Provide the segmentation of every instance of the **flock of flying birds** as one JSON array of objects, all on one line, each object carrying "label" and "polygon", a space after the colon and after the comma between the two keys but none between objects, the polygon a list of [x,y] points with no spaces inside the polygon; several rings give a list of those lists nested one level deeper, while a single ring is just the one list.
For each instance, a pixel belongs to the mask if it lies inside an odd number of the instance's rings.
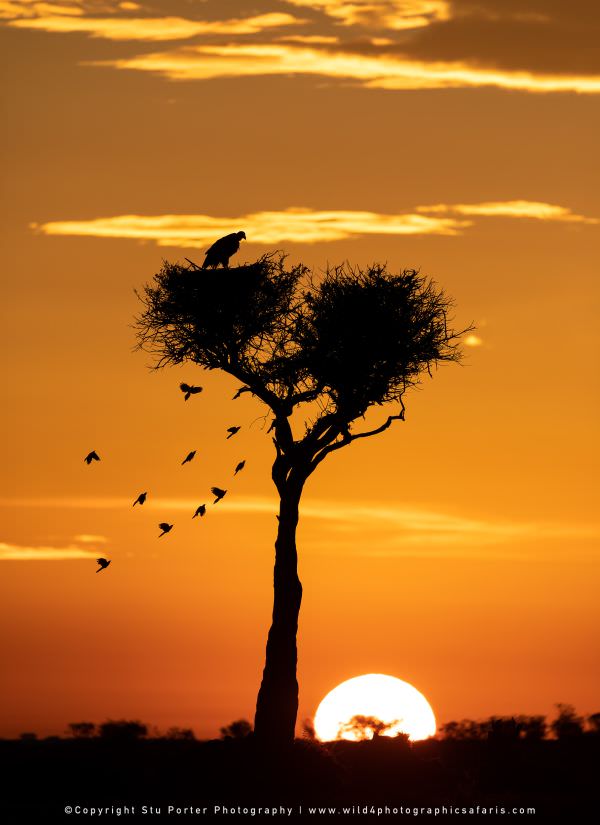
[{"label": "flock of flying birds", "polygon": [[[188,400],[191,396],[202,392],[202,387],[180,383],[180,389],[184,394],[184,400]],[[213,504],[216,505],[226,494],[228,490],[214,486],[210,489],[215,498]],[[93,450],[85,456],[84,461],[89,467],[94,461],[101,461],[97,451]],[[157,525],[161,531],[158,537],[162,537],[173,529],[174,525],[167,522],[162,522]],[[106,569],[110,565],[111,561],[105,558],[98,558],[96,561],[99,566],[96,573]],[[144,504],[148,495],[147,491],[139,494],[133,503],[133,507]],[[206,504],[200,504],[191,518],[202,517],[206,514]],[[226,429],[227,434],[226,439],[230,439],[240,431],[241,426],[232,426]],[[192,461],[196,454],[196,450],[191,450],[181,462],[182,466]],[[234,476],[244,469],[246,461],[241,459],[235,467]]]}]

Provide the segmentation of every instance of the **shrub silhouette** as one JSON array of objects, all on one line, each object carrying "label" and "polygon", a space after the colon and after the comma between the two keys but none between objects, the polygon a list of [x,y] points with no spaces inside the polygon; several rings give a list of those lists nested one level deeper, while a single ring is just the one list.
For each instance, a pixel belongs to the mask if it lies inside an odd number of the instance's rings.
[{"label": "shrub silhouette", "polygon": [[102,739],[125,741],[132,741],[146,737],[148,733],[148,726],[136,720],[108,720],[99,726],[99,734]]},{"label": "shrub silhouette", "polygon": [[[276,454],[271,473],[280,498],[278,530],[275,546],[274,603],[261,687],[258,693],[254,726],[256,739],[273,746],[293,743],[298,705],[296,637],[302,590],[297,571],[296,532],[301,494],[308,477],[329,454],[360,439],[384,432],[396,421],[405,420],[404,394],[440,363],[458,361],[461,334],[449,328],[451,303],[441,289],[412,269],[393,274],[380,263],[364,268],[345,265],[331,268],[318,279],[302,264],[286,268],[283,254],[264,255],[257,263],[226,270],[198,271],[167,262],[140,296],[144,309],[136,321],[138,345],[155,356],[155,368],[189,361],[209,370],[220,369],[243,383],[238,393],[249,392],[273,413],[271,428]],[[358,426],[370,408],[388,404],[394,406],[375,427]]]},{"label": "shrub silhouette", "polygon": [[181,728],[176,726],[168,729],[164,736],[164,738],[171,740],[184,741],[194,741],[196,737],[192,729],[188,728]]},{"label": "shrub silhouette", "polygon": [[93,722],[85,722],[69,723],[68,728],[73,738],[80,739],[93,737],[96,731],[96,726]]},{"label": "shrub silhouette", "polygon": [[558,714],[556,718],[552,721],[550,726],[557,739],[567,739],[582,735],[584,731],[583,727],[584,723],[584,719],[576,713],[575,708],[569,704],[558,703],[556,706]]},{"label": "shrub silhouette", "polygon": [[221,739],[241,739],[249,736],[252,732],[252,725],[247,719],[240,719],[233,722],[226,726],[220,728]]}]

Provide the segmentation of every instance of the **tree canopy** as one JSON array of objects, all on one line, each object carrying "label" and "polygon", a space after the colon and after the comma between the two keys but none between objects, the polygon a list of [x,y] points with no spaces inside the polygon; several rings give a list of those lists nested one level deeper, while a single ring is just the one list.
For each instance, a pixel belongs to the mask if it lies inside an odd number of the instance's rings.
[{"label": "tree canopy", "polygon": [[[154,355],[156,368],[189,360],[207,369],[221,369],[243,382],[242,392],[250,391],[272,409],[280,426],[297,405],[314,402],[318,411],[307,426],[303,439],[310,450],[313,467],[331,450],[362,436],[374,434],[404,415],[403,394],[440,363],[460,360],[460,339],[465,330],[455,331],[449,327],[452,303],[440,287],[413,269],[392,274],[383,263],[361,268],[345,264],[330,268],[319,277],[300,264],[287,268],[285,255],[271,252],[250,265],[204,272],[166,261],[140,297],[145,307],[136,324],[140,346]],[[401,409],[374,432],[353,432],[351,425],[372,406],[398,401]],[[292,433],[282,426],[275,434],[282,450],[291,445]]]}]

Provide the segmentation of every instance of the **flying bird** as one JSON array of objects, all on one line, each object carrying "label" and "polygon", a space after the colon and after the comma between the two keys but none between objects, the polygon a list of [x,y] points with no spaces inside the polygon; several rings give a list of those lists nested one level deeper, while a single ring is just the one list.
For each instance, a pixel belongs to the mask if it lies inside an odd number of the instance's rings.
[{"label": "flying bird", "polygon": [[183,381],[180,385],[180,389],[184,394],[184,400],[186,401],[193,395],[197,394],[203,391],[203,387],[193,385],[189,385]]},{"label": "flying bird", "polygon": [[247,461],[243,460],[237,464],[237,465],[235,469],[234,476],[243,469]]},{"label": "flying bird", "polygon": [[206,505],[202,503],[196,510],[192,518],[196,518],[198,516],[202,517],[205,515],[206,511]]},{"label": "flying bird", "polygon": [[110,565],[111,561],[104,558],[99,558],[95,561],[100,565],[96,573],[98,573],[105,569]]},{"label": "flying bird", "polygon": [[214,504],[216,504],[226,495],[227,491],[217,487],[213,487],[212,486],[211,491],[216,497]]},{"label": "flying bird", "polygon": [[171,531],[174,525],[164,522],[158,524],[159,527],[162,531],[159,536],[159,538]]},{"label": "flying bird", "polygon": [[227,437],[227,440],[234,436],[241,428],[240,426],[233,426],[226,429],[229,434]]},{"label": "flying bird", "polygon": [[229,260],[234,254],[238,252],[241,240],[246,238],[245,231],[239,231],[223,237],[216,241],[206,252],[206,256],[202,268],[205,269],[211,267],[216,268],[220,263],[224,268],[228,268]]},{"label": "flying bird", "polygon": [[134,502],[132,506],[134,506],[139,503],[141,505],[142,505],[146,502],[147,492],[142,492],[144,493],[140,493],[136,500]]},{"label": "flying bird", "polygon": [[88,466],[89,465],[94,461],[100,461],[100,458],[96,452],[97,451],[91,451],[84,459]]},{"label": "flying bird", "polygon": [[182,467],[185,463],[191,462],[195,456],[196,452],[196,450],[192,450],[194,451],[189,452],[185,458],[181,463]]}]

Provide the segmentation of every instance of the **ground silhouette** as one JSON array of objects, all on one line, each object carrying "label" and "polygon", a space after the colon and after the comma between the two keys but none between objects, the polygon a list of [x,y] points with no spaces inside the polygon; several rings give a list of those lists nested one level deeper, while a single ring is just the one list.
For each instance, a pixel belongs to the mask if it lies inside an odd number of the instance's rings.
[{"label": "ground silhouette", "polygon": [[[452,303],[441,289],[412,269],[393,273],[380,263],[364,268],[347,265],[331,268],[317,278],[303,264],[287,267],[284,255],[270,254],[251,265],[211,271],[166,262],[140,297],[144,308],[136,322],[139,346],[153,355],[155,368],[190,362],[209,370],[220,369],[243,383],[237,394],[249,392],[272,412],[271,428],[276,454],[271,473],[280,501],[275,552],[273,614],[267,641],[265,666],[256,704],[255,737],[270,747],[285,747],[293,742],[298,707],[297,658],[296,640],[302,588],[297,571],[296,533],[301,495],[307,479],[328,455],[356,441],[382,433],[405,416],[405,394],[441,363],[458,361],[462,331],[452,330],[450,315]],[[363,421],[370,409],[390,404],[382,420],[370,429]],[[305,423],[303,431],[292,418],[300,409]],[[228,429],[231,438],[240,428],[236,426]],[[212,488],[218,500],[225,492]]]},{"label": "ground silhouette", "polygon": [[[168,805],[207,807],[206,820],[216,807],[292,806],[295,818],[301,805],[306,815],[309,806],[360,807],[361,821],[382,821],[382,817],[368,814],[378,807],[422,809],[452,808],[451,820],[459,818],[462,810],[484,808],[491,814],[503,807],[507,810],[535,808],[532,821],[588,822],[597,802],[596,768],[600,754],[600,736],[593,720],[595,713],[577,735],[563,733],[560,739],[530,738],[509,721],[527,717],[495,717],[469,725],[478,735],[465,738],[443,736],[411,744],[406,738],[381,735],[371,740],[322,743],[298,738],[290,748],[275,755],[260,747],[247,720],[238,720],[222,728],[220,740],[196,741],[190,729],[174,727],[161,736],[148,737],[150,726],[135,720],[111,720],[100,725],[89,722],[71,723],[69,737],[37,740],[33,733],[20,740],[0,740],[0,770],[5,791],[0,799],[0,819],[8,825],[74,821],[64,813],[65,806],[134,808],[138,814],[128,814],[125,821],[150,820],[142,814],[142,805],[161,809],[160,818],[174,820],[167,812]],[[505,736],[493,735],[493,721],[505,721]]]}]

